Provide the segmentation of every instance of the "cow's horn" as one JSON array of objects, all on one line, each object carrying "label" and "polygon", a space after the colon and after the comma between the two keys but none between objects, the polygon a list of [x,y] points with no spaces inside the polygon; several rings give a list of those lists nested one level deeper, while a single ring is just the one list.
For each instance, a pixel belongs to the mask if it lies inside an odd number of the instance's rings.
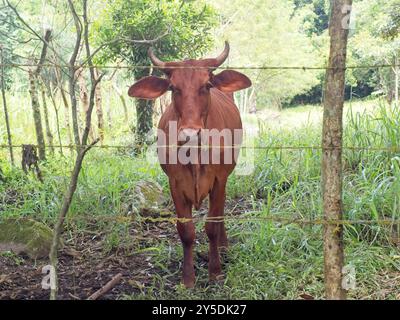
[{"label": "cow's horn", "polygon": [[230,48],[228,41],[225,41],[225,47],[222,53],[216,58],[215,59],[215,65],[212,67],[218,67],[224,63],[224,62],[227,58],[229,54]]},{"label": "cow's horn", "polygon": [[166,64],[158,58],[155,55],[151,47],[148,50],[148,55],[153,64],[154,65],[161,68],[164,68]]}]

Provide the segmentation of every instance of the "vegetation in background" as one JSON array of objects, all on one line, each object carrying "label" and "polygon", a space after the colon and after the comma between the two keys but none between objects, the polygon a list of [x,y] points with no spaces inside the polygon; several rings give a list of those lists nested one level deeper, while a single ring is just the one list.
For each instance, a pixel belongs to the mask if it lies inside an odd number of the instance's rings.
[{"label": "vegetation in background", "polygon": [[[95,23],[93,37],[99,44],[111,42],[117,39],[129,39],[125,41],[119,41],[106,47],[97,59],[98,62],[115,62],[123,61],[129,65],[136,66],[148,66],[148,68],[135,68],[131,70],[135,80],[150,75],[151,71],[151,63],[148,57],[147,52],[149,45],[154,46],[160,58],[166,61],[180,60],[184,58],[199,58],[209,49],[213,42],[211,32],[216,23],[216,13],[213,8],[202,1],[196,1],[184,2],[176,0],[168,1],[141,0],[137,1],[114,0],[109,2],[105,9]],[[137,101],[136,112],[136,143],[140,145],[146,142],[147,135],[153,126],[153,114],[154,102],[142,99]],[[152,44],[131,43],[129,40],[152,40],[159,39]]]},{"label": "vegetation in background", "polygon": [[[225,1],[211,1],[222,15],[219,29],[217,31],[217,37],[222,40],[229,39],[231,43],[232,49],[228,63],[231,66],[272,66],[276,67],[283,66],[314,66],[323,64],[323,60],[318,56],[311,39],[302,30],[303,18],[299,15],[293,15],[294,6],[291,1],[262,0],[258,1],[238,1],[234,0],[227,6]],[[246,70],[246,74],[253,80],[253,86],[249,93],[251,99],[256,99],[258,108],[263,108],[264,106],[279,107],[284,103],[288,102],[296,95],[305,92],[318,83],[317,72],[313,70]]]},{"label": "vegetation in background", "polygon": [[[14,25],[13,16],[10,9],[6,8],[0,10],[0,20],[5,22],[0,24],[0,45],[2,49],[3,59],[5,64],[11,63],[15,63],[18,61],[18,57],[15,54],[15,48],[17,45],[13,39],[17,39],[20,35],[16,26]],[[13,69],[4,65],[4,84],[7,89],[9,89],[11,85],[13,79],[12,73]]]}]

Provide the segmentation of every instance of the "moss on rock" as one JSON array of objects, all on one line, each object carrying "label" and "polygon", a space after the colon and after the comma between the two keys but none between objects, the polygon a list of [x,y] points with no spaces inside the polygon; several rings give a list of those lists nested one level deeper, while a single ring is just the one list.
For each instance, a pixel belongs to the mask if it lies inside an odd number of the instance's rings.
[{"label": "moss on rock", "polygon": [[8,251],[12,251],[18,254],[24,253],[33,259],[42,258],[48,256],[52,241],[53,233],[51,229],[45,225],[32,219],[22,218],[17,219],[15,218],[7,218],[9,219],[0,220],[0,252]]}]

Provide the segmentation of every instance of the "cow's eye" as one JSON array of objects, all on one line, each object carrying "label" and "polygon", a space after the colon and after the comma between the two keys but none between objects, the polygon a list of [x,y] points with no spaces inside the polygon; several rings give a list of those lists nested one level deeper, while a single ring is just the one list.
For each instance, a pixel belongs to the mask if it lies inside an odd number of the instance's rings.
[{"label": "cow's eye", "polygon": [[206,85],[202,86],[199,90],[199,93],[202,94],[207,94],[210,88],[208,85]]},{"label": "cow's eye", "polygon": [[181,94],[181,90],[173,86],[170,86],[171,91],[175,94]]}]

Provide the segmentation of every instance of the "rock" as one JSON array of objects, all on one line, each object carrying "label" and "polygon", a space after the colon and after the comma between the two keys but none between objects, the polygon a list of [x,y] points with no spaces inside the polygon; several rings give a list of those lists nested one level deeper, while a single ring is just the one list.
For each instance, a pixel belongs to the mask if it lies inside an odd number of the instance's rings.
[{"label": "rock", "polygon": [[127,191],[127,196],[124,200],[125,204],[125,208],[124,209],[125,213],[135,213],[145,215],[153,215],[161,210],[162,206],[167,200],[163,193],[162,187],[157,183],[153,181],[143,180],[136,183],[134,188]]},{"label": "rock", "polygon": [[18,219],[14,218],[9,218],[0,221],[0,252],[11,251],[17,254],[23,253],[33,259],[48,257],[50,250],[52,241],[53,233],[51,229],[42,223],[30,219],[22,218]]}]

